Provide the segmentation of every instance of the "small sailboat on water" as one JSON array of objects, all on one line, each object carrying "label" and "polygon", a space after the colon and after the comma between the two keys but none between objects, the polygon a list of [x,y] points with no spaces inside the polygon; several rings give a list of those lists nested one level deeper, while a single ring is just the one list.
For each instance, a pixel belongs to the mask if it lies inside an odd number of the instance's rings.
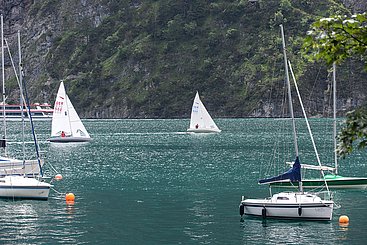
[{"label": "small sailboat on water", "polygon": [[[299,183],[299,190],[292,192],[282,192],[274,194],[270,198],[260,199],[245,198],[243,195],[239,207],[241,216],[245,214],[246,215],[258,216],[264,218],[290,219],[311,220],[331,220],[332,218],[334,203],[331,199],[331,193],[330,193],[326,183],[325,183],[327,191],[318,193],[308,192],[304,192],[302,183],[301,166],[299,155],[296,128],[295,120],[294,116],[288,71],[288,67],[285,49],[285,43],[283,31],[283,27],[281,26],[282,39],[283,43],[283,49],[285,64],[286,79],[288,90],[289,110],[291,115],[292,123],[293,135],[295,154],[295,160],[291,169],[280,175],[265,179],[260,180],[258,184],[268,184],[276,181],[287,180],[295,183]],[[294,81],[298,96],[309,131],[310,129],[303,105],[299,93],[295,79]],[[313,137],[311,137],[312,143],[316,150]],[[319,160],[317,153],[316,156]],[[323,176],[322,169],[321,172]]]},{"label": "small sailboat on water", "polygon": [[91,138],[78,115],[65,90],[64,84],[65,83],[61,82],[58,91],[57,96],[55,101],[54,110],[52,121],[51,138],[48,140],[51,142],[58,142],[62,143],[71,142],[86,142],[91,140]]},{"label": "small sailboat on water", "polygon": [[217,127],[217,126],[206,109],[199,96],[199,94],[197,91],[193,104],[191,114],[190,125],[189,129],[187,129],[188,132],[201,133],[218,133],[222,131]]}]

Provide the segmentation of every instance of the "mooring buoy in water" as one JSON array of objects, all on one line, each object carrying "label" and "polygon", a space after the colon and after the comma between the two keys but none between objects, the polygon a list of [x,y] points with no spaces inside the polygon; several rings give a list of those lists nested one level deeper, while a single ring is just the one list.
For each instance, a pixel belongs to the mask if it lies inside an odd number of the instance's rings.
[{"label": "mooring buoy in water", "polygon": [[74,202],[75,200],[75,195],[72,193],[67,193],[65,196],[65,200],[68,202]]},{"label": "mooring buoy in water", "polygon": [[57,180],[62,180],[63,176],[60,174],[56,174],[54,178]]},{"label": "mooring buoy in water", "polygon": [[349,223],[349,217],[345,215],[343,215],[339,217],[339,223],[341,224],[345,224]]}]

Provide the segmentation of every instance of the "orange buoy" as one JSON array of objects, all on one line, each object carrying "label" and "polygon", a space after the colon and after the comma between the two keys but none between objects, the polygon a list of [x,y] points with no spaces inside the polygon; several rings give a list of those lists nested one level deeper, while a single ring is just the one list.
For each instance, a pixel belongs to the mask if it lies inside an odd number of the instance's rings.
[{"label": "orange buoy", "polygon": [[57,176],[56,174],[54,178],[57,180],[62,180],[63,176],[61,174],[57,174]]},{"label": "orange buoy", "polygon": [[339,217],[339,223],[344,224],[350,223],[349,222],[349,217],[345,215],[343,215]]},{"label": "orange buoy", "polygon": [[72,193],[67,193],[65,196],[65,200],[68,202],[74,202],[75,198],[75,195]]}]

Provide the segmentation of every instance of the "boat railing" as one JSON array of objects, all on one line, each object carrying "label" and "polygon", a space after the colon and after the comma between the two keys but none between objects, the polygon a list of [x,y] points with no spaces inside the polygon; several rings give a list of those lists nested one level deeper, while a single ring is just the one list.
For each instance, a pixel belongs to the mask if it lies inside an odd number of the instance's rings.
[{"label": "boat railing", "polygon": [[[334,172],[335,170],[335,168],[334,167],[324,166],[318,166],[310,164],[306,164],[302,163],[301,166],[301,168],[306,169],[320,170]],[[293,166],[294,162],[287,162],[285,163],[291,166]]]},{"label": "boat railing", "polygon": [[333,200],[333,196],[332,192],[325,190],[326,191],[321,191],[316,193],[314,193],[318,196],[323,200]]}]

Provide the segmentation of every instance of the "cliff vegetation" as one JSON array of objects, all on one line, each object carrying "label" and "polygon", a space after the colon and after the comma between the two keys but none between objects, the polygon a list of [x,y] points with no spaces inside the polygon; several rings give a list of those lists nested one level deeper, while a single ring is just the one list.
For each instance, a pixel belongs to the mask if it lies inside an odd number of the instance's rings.
[{"label": "cliff vegetation", "polygon": [[[238,0],[234,1],[172,0],[141,1],[95,0],[62,1],[47,0],[3,1],[3,13],[5,20],[5,36],[16,46],[15,32],[21,30],[25,73],[33,101],[53,103],[60,79],[64,81],[70,97],[82,117],[97,118],[180,118],[189,117],[191,106],[195,94],[198,90],[204,103],[214,117],[272,117],[281,115],[282,89],[284,85],[284,69],[279,25],[284,24],[289,58],[292,62],[305,103],[311,115],[324,115],[329,109],[329,86],[331,78],[327,66],[322,63],[310,63],[301,56],[302,43],[311,24],[317,19],[335,14],[348,14],[366,9],[362,1],[327,0],[323,1],[303,0],[292,1],[288,0]],[[357,59],[351,59],[338,69],[340,114],[366,102],[367,87],[362,85],[366,79],[362,64]],[[9,74],[9,100],[17,98],[14,79]]]}]

